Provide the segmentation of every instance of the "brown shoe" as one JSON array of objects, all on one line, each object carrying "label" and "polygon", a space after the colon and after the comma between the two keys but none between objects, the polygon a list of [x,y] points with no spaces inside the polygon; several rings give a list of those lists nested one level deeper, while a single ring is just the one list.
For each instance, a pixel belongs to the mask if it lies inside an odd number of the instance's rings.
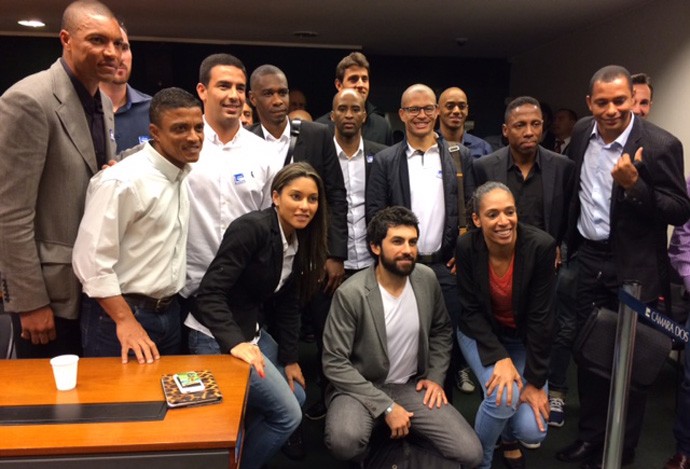
[{"label": "brown shoe", "polygon": [[690,469],[690,456],[680,453],[676,453],[673,457],[666,462],[664,469]]}]

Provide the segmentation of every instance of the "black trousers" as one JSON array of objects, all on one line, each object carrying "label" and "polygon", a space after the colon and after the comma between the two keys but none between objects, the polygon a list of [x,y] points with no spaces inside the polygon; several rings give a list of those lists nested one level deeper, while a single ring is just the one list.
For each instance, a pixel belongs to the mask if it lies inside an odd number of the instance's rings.
[{"label": "black trousers", "polygon": [[[577,321],[579,331],[595,307],[604,307],[618,312],[618,295],[619,284],[611,251],[606,245],[596,246],[585,243],[578,252]],[[580,440],[603,445],[605,434],[611,381],[580,367],[578,367],[578,388],[581,410],[578,432]],[[624,453],[634,451],[640,436],[647,397],[647,392],[635,392],[631,390],[628,396],[628,406],[624,442]],[[610,340],[614,341],[616,337],[612,336]]]}]

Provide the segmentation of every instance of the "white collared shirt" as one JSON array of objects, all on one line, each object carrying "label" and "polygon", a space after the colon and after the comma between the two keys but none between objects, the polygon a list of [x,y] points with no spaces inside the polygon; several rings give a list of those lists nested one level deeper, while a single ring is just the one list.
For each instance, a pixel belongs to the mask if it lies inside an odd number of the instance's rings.
[{"label": "white collared shirt", "polygon": [[182,170],[171,163],[155,150],[151,144],[146,144],[143,149],[111,167],[101,171],[91,179],[87,192],[85,212],[74,247],[73,256],[74,272],[82,283],[84,293],[93,298],[105,298],[127,293],[136,293],[158,298],[174,295],[183,287],[185,279],[186,247],[189,212],[188,186],[185,180],[191,169],[187,164]]},{"label": "white collared shirt", "polygon": [[[281,167],[285,163],[285,159],[289,148],[291,127],[289,119],[281,135],[277,139],[262,125],[260,126],[266,141],[273,146],[278,155],[281,157]],[[292,157],[289,163],[293,162]]]},{"label": "white collared shirt", "polygon": [[278,222],[280,230],[282,245],[282,253],[283,253],[281,274],[280,279],[274,291],[275,292],[279,291],[285,283],[292,272],[294,261],[299,245],[297,236],[295,232],[292,237],[292,241],[288,243],[276,208],[276,214],[278,217]]},{"label": "white collared shirt", "polygon": [[441,157],[438,144],[434,144],[423,154],[408,145],[407,152],[411,202],[411,209],[418,219],[419,223],[419,233],[418,248],[419,254],[427,255],[432,254],[440,250],[445,226],[445,201],[443,187],[443,179]]},{"label": "white collared shirt", "polygon": [[347,156],[334,137],[334,142],[343,176],[347,197],[348,209],[347,213],[348,235],[348,256],[344,263],[346,269],[360,270],[370,265],[374,262],[367,248],[366,235],[367,226],[365,215],[366,169],[366,165],[363,145],[363,141],[360,137],[359,147],[352,157]]},{"label": "white collared shirt", "polygon": [[420,327],[418,307],[415,295],[408,277],[405,286],[400,296],[396,297],[390,294],[379,283],[379,288],[383,304],[387,343],[387,350],[390,366],[385,383],[404,384],[418,372],[419,333]]},{"label": "white collared shirt", "polygon": [[599,133],[596,123],[590,135],[582,166],[579,189],[579,194],[581,209],[577,224],[580,234],[587,239],[594,241],[600,241],[608,239],[610,234],[610,213],[613,182],[611,171],[622,155],[624,147],[632,130],[634,119],[634,114],[629,124],[623,132],[613,142],[606,144]]},{"label": "white collared shirt", "polygon": [[189,236],[187,247],[187,280],[181,295],[188,297],[195,293],[208,267],[216,254],[226,230],[232,221],[244,214],[272,206],[270,189],[274,175],[282,166],[282,162],[272,147],[259,137],[241,127],[230,142],[223,144],[217,139],[217,135],[209,125],[205,124],[205,143],[198,161],[192,164],[193,169],[189,178],[191,210]]}]

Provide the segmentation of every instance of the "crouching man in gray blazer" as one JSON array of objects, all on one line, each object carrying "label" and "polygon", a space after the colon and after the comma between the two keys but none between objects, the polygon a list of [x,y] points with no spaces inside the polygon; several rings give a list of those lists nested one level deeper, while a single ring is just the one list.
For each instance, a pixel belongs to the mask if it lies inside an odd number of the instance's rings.
[{"label": "crouching man in gray blazer", "polygon": [[418,222],[412,211],[402,207],[390,207],[380,211],[371,221],[367,230],[367,240],[377,260],[376,264],[353,276],[336,291],[325,327],[323,361],[324,373],[331,384],[326,397],[328,409],[325,428],[325,444],[337,459],[360,461],[365,457],[373,428],[384,421],[391,431],[391,438],[405,438],[411,431],[427,437],[443,456],[469,467],[477,466],[482,458],[482,446],[473,430],[457,410],[448,403],[442,384],[450,361],[451,343],[451,325],[440,287],[432,270],[423,265],[415,266],[417,256]]}]

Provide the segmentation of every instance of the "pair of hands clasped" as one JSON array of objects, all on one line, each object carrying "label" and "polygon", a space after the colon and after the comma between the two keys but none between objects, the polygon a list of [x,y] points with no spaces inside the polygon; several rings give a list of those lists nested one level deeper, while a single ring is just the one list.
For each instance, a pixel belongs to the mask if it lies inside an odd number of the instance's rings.
[{"label": "pair of hands clasped", "polygon": [[[385,421],[391,431],[391,438],[394,439],[402,438],[408,435],[411,425],[411,418],[415,413],[409,412],[402,406],[396,403],[393,403],[391,412],[385,416]],[[423,404],[429,407],[429,409],[438,408],[449,403],[442,387],[436,383],[427,379],[423,379],[418,382],[416,386],[416,391],[419,392],[426,389],[423,400]]]}]

